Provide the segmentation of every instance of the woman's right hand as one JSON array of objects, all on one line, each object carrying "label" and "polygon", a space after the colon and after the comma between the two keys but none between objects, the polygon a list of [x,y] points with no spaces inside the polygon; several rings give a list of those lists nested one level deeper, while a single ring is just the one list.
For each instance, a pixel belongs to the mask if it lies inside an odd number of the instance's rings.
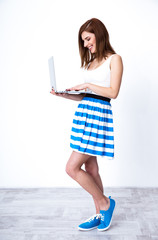
[{"label": "woman's right hand", "polygon": [[50,92],[52,94],[56,96],[59,96],[59,94],[55,92],[53,88],[52,89]]},{"label": "woman's right hand", "polygon": [[63,98],[68,98],[68,95],[70,94],[64,93],[56,93],[52,87],[52,91],[50,93],[56,96],[65,97]]}]

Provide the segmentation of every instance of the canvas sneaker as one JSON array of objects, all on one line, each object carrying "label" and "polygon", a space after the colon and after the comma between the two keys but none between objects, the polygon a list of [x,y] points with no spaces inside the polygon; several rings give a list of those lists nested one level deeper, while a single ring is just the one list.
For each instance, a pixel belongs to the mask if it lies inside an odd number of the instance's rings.
[{"label": "canvas sneaker", "polygon": [[78,229],[84,231],[88,231],[94,229],[98,227],[100,223],[100,218],[101,218],[100,214],[96,214],[86,220],[84,221],[86,222],[84,222],[78,226]]},{"label": "canvas sneaker", "polygon": [[97,231],[103,231],[107,230],[110,226],[112,222],[113,210],[114,212],[115,204],[116,204],[114,199],[111,199],[111,196],[109,196],[110,201],[110,205],[109,209],[105,211],[106,210],[100,210],[101,220],[100,219],[100,224],[97,229],[99,230]]}]

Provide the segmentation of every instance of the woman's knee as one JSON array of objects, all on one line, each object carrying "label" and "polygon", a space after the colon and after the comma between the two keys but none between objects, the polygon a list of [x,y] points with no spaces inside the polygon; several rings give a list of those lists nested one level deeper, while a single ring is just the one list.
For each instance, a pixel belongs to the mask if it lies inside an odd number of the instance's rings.
[{"label": "woman's knee", "polygon": [[65,170],[68,175],[74,179],[75,179],[76,175],[80,168],[80,165],[77,160],[75,154],[72,154],[69,159],[66,165]]},{"label": "woman's knee", "polygon": [[95,157],[93,157],[89,159],[85,164],[85,168],[86,172],[87,172],[94,177],[96,177],[99,173],[99,169],[97,161]]},{"label": "woman's knee", "polygon": [[67,174],[74,179],[76,178],[77,174],[81,168],[83,164],[84,163],[91,157],[88,155],[81,154],[76,152],[72,152],[72,153],[66,165],[66,168],[65,169]]},{"label": "woman's knee", "polygon": [[76,173],[74,166],[73,165],[69,163],[69,160],[66,165],[65,170],[68,175],[73,178],[75,177],[75,171]]}]

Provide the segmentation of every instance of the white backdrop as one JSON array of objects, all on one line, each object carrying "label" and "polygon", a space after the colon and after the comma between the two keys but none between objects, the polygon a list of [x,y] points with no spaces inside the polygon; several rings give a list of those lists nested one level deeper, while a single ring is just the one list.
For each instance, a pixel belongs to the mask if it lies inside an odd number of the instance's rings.
[{"label": "white backdrop", "polygon": [[158,40],[157,24],[158,20],[158,2],[153,0],[110,0],[73,1],[37,0],[0,1],[0,187],[57,187],[66,186],[79,187],[65,172],[65,166],[71,152],[69,144],[71,125],[74,112],[79,102],[58,98],[50,94],[48,59],[53,54],[55,58],[56,74],[59,88],[71,87],[83,81],[80,77],[80,59],[78,49],[78,29],[84,22],[93,17],[99,18],[105,25],[109,31],[111,44],[117,53],[123,57],[124,71],[121,89],[117,99],[110,101],[113,107],[115,138],[115,160],[111,161],[103,158],[98,158],[100,172],[104,186],[158,186],[158,177],[157,144],[158,128],[157,123],[158,109],[156,104],[158,100],[157,88],[158,84],[158,74],[156,69],[158,52],[157,44]]}]

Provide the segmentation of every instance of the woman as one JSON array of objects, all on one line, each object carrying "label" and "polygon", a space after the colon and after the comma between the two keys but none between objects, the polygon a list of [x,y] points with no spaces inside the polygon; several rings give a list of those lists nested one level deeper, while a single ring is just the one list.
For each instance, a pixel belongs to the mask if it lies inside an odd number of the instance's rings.
[{"label": "woman", "polygon": [[[97,213],[85,221],[78,226],[79,230],[87,231],[96,228],[100,231],[106,230],[110,227],[115,206],[115,200],[110,197],[106,197],[103,192],[103,186],[98,169],[97,156],[101,156],[110,159],[114,159],[114,132],[112,108],[110,102],[111,99],[115,99],[118,95],[121,83],[123,68],[122,58],[113,49],[109,41],[109,35],[107,29],[101,21],[95,18],[92,18],[84,23],[80,28],[78,36],[79,42],[79,49],[81,60],[81,66],[84,70],[85,83],[66,90],[91,90],[93,94],[80,94],[76,95],[70,94],[56,94],[52,88],[51,92],[53,95],[60,96],[74,100],[82,101],[79,104],[74,116],[72,129],[70,146],[73,150],[66,166],[66,172],[88,192],[92,195]],[[85,171],[81,168],[84,163]]]}]

